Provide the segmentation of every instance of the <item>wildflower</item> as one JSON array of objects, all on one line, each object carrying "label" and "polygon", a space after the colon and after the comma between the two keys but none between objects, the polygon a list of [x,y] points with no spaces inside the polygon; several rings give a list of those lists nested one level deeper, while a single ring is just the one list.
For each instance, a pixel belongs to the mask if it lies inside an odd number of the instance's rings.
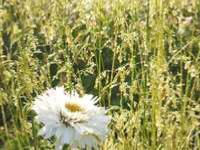
[{"label": "wildflower", "polygon": [[33,109],[37,114],[37,120],[45,125],[40,131],[39,134],[45,138],[49,138],[55,136],[57,139],[56,149],[62,149],[64,144],[69,144],[73,148],[98,148],[98,146],[105,138],[108,132],[107,126],[110,121],[110,117],[105,115],[106,111],[104,108],[95,106],[97,99],[90,95],[85,95],[82,97],[79,96],[75,90],[71,93],[65,93],[64,88],[62,87],[58,87],[55,89],[50,89],[45,92],[41,95],[37,97],[35,103],[34,101]]}]

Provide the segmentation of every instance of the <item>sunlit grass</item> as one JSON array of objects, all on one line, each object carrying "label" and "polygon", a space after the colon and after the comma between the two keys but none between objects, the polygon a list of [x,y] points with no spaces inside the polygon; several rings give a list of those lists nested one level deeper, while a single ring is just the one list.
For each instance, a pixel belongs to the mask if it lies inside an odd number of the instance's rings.
[{"label": "sunlit grass", "polygon": [[111,131],[104,144],[100,148],[105,150],[160,149],[198,149],[200,145],[200,2],[196,0],[172,0],[168,1],[160,0],[84,0],[0,0],[0,7],[0,132],[0,149],[12,150],[17,149],[54,149],[54,139],[46,140],[36,135],[41,127],[33,119],[35,115],[31,108],[34,98],[48,88],[64,85],[66,90],[77,89],[81,95],[85,93],[90,93],[100,97],[100,105],[109,109],[109,113],[113,117],[110,125]]}]

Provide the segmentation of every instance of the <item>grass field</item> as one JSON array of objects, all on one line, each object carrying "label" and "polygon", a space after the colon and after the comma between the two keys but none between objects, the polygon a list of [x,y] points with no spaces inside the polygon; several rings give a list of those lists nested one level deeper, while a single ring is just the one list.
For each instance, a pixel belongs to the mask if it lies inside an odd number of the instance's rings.
[{"label": "grass field", "polygon": [[0,0],[0,150],[41,150],[54,149],[55,139],[46,140],[37,135],[41,125],[34,120],[35,113],[31,109],[35,97],[50,87],[64,86],[67,91],[74,89],[78,90],[80,94],[88,93],[100,97],[99,106],[105,106],[112,118],[109,128],[110,132],[107,139],[101,146],[101,150],[200,150],[200,0],[195,0],[71,0]]}]

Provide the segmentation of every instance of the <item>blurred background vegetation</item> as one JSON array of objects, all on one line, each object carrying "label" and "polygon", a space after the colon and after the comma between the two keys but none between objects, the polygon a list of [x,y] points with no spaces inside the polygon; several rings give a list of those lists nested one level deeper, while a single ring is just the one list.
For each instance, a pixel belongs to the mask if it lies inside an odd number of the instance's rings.
[{"label": "blurred background vegetation", "polygon": [[54,149],[54,139],[44,140],[36,135],[40,126],[34,121],[34,114],[30,108],[35,97],[48,88],[65,85],[66,90],[77,89],[81,95],[85,93],[94,94],[100,98],[99,105],[104,106],[109,109],[109,113],[113,117],[110,125],[111,131],[105,142],[101,145],[101,149],[108,150],[124,150],[163,149],[170,150],[174,149],[181,150],[191,149],[198,150],[200,146],[200,0],[95,0],[0,0],[0,149],[7,150]]}]

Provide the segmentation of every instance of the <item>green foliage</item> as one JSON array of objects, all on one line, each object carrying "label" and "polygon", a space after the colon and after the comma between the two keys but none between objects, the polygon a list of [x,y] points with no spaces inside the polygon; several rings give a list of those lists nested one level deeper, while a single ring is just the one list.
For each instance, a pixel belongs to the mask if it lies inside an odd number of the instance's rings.
[{"label": "green foliage", "polygon": [[51,87],[64,85],[66,90],[77,89],[80,94],[91,93],[100,98],[99,105],[107,107],[112,118],[110,134],[100,148],[105,150],[160,149],[198,149],[200,145],[200,41],[200,2],[196,0],[189,1],[185,0],[172,0],[168,1],[156,0],[56,0],[0,0],[0,7],[0,124],[0,149],[53,149],[53,139],[48,141],[36,136],[40,126],[34,121],[34,113],[31,109],[32,102],[38,94]]}]

